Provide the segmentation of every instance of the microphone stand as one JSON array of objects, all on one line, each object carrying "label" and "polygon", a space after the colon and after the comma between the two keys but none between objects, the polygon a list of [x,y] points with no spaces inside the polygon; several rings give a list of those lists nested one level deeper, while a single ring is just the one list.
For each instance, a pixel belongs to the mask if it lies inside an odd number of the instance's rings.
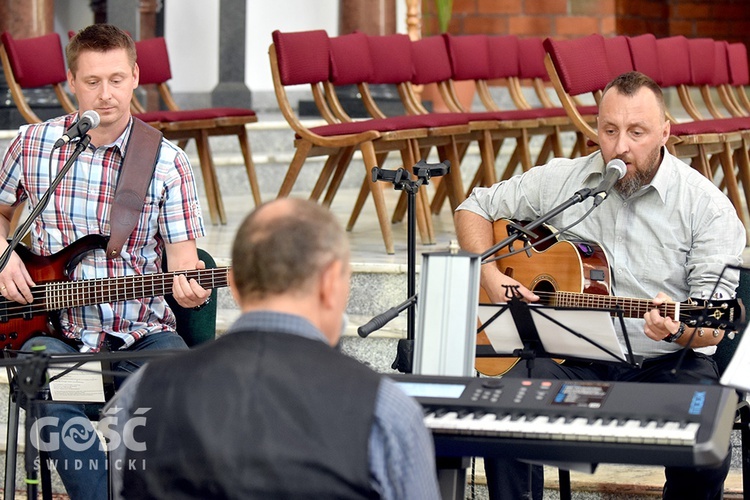
[{"label": "microphone stand", "polygon": [[[45,382],[48,363],[48,357],[40,351],[35,351],[35,355],[20,366],[18,383],[21,390],[28,403],[28,414],[26,420],[25,463],[26,473],[27,495],[29,499],[36,499],[39,482],[32,448],[32,437],[33,424],[38,417],[38,409],[35,401]],[[0,272],[7,266],[11,255],[33,222],[47,206],[55,190],[81,153],[90,145],[91,137],[85,133],[80,139],[70,157],[59,171],[38,203],[21,225],[17,227],[8,243],[7,247],[0,257]],[[35,442],[39,443],[38,435]]]},{"label": "microphone stand", "polygon": [[583,188],[575,193],[572,197],[528,224],[521,226],[517,224],[508,224],[513,230],[511,235],[497,243],[481,254],[481,260],[483,264],[488,262],[490,257],[501,249],[507,247],[520,238],[522,234],[534,238],[537,236],[532,231],[572,206],[581,202],[592,195],[592,188]]},{"label": "microphone stand", "polygon": [[416,196],[421,186],[429,183],[429,178],[446,175],[450,170],[450,162],[446,161],[436,164],[427,164],[423,159],[413,166],[413,171],[416,179],[412,179],[407,170],[403,168],[392,171],[382,169],[376,166],[372,170],[372,182],[381,181],[392,182],[395,190],[403,190],[407,195],[407,300],[401,304],[375,317],[358,329],[359,336],[365,337],[386,324],[407,308],[407,338],[398,340],[397,355],[391,367],[405,373],[412,373],[413,348],[416,326],[415,306],[417,302],[416,285]]},{"label": "microphone stand", "polygon": [[[408,232],[408,297],[406,301],[378,315],[357,330],[363,338],[383,326],[398,315],[403,310],[408,308],[407,338],[399,340],[396,359],[391,367],[405,373],[412,373],[413,346],[415,326],[414,307],[418,301],[415,289],[415,252],[416,248],[414,231],[415,221],[414,199],[419,187],[428,180],[430,176],[444,175],[451,169],[448,161],[432,166],[421,160],[414,167],[416,181],[410,180],[405,169],[401,168],[395,171],[384,170],[377,167],[372,168],[373,181],[382,180],[393,182],[395,190],[406,190],[408,196]],[[490,257],[501,249],[510,245],[523,236],[537,237],[532,231],[568,208],[598,193],[595,188],[581,188],[569,199],[525,226],[514,224],[509,225],[514,229],[510,235],[480,255],[481,264],[491,262]],[[431,168],[444,167],[446,171],[430,172]],[[493,259],[499,260],[502,256]]]},{"label": "microphone stand", "polygon": [[0,257],[0,273],[5,268],[10,258],[11,254],[20,242],[21,239],[31,226],[33,222],[47,206],[52,195],[77,158],[89,145],[91,138],[88,134],[84,134],[78,142],[74,151],[50,184],[49,188],[40,199],[39,202],[20,226],[18,226],[9,242],[8,246]]}]

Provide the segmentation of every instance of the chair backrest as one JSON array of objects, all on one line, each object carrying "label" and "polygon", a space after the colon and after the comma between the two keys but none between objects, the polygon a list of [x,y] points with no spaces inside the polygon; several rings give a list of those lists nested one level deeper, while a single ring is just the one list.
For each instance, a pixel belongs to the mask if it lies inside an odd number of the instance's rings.
[{"label": "chair backrest", "polygon": [[322,83],[328,80],[330,72],[329,68],[330,60],[330,42],[327,33],[323,30],[283,33],[276,29],[272,35],[278,69],[279,81],[283,86],[287,86]]},{"label": "chair backrest", "polygon": [[714,59],[715,65],[713,81],[709,84],[713,86],[726,85],[731,83],[729,68],[728,42],[721,40],[714,40],[714,46],[715,54]]},{"label": "chair backrest", "polygon": [[[560,105],[553,102],[548,95],[546,83],[550,82],[550,77],[545,64],[546,52],[544,46],[544,39],[540,37],[518,38],[518,77],[511,88],[511,94],[517,107],[527,109],[532,107],[521,92],[521,81],[530,80],[536,95],[543,107],[548,108],[556,108]],[[491,53],[494,51],[491,46]],[[497,56],[492,55],[493,59]]]},{"label": "chair backrest", "polygon": [[168,82],[172,77],[168,52],[165,39],[161,37],[140,40],[135,42],[137,57],[137,63],[139,67],[139,84],[143,85],[150,84],[159,84]]},{"label": "chair backrest", "polygon": [[610,70],[611,80],[622,74],[632,71],[634,68],[628,43],[627,37],[622,36],[609,37],[604,39],[605,51],[607,55],[607,59]]},{"label": "chair backrest", "polygon": [[269,56],[276,97],[280,110],[291,127],[299,134],[309,134],[308,130],[300,121],[288,97],[286,88],[301,85],[310,85],[316,99],[316,103],[321,113],[328,122],[335,121],[335,116],[318,101],[324,96],[323,83],[328,81],[330,76],[330,40],[325,30],[318,30],[284,33],[276,29],[272,34],[273,43],[269,48]]},{"label": "chair backrest", "polygon": [[732,85],[737,86],[742,86],[750,84],[750,72],[748,68],[748,62],[747,49],[744,43],[739,42],[728,44],[728,54],[730,77]]},{"label": "chair backrest", "polygon": [[656,46],[658,58],[661,69],[661,82],[657,82],[664,88],[675,87],[682,85],[690,85],[692,79],[690,61],[690,55],[688,39],[681,35],[656,39]]},{"label": "chair backrest", "polygon": [[716,78],[716,44],[714,40],[710,38],[692,38],[687,40],[690,65],[691,84],[695,86],[708,85],[713,85]]},{"label": "chair backrest", "polygon": [[468,35],[456,36],[445,34],[443,37],[445,41],[452,71],[451,77],[454,81],[473,80],[486,80],[490,78],[490,61],[488,39],[487,35]]},{"label": "chair backrest", "polygon": [[368,36],[368,42],[373,65],[373,74],[369,84],[392,84],[396,85],[411,81],[414,76],[414,70],[410,37],[404,34],[393,34],[391,35]]},{"label": "chair backrest", "polygon": [[361,32],[355,32],[330,38],[330,85],[326,84],[326,95],[332,112],[342,121],[352,121],[341,105],[336,94],[335,87],[346,85],[357,85],[362,102],[370,115],[377,118],[382,118],[386,116],[379,108],[372,97],[367,85],[373,78],[373,65],[369,45],[368,36]]},{"label": "chair backrest", "polygon": [[556,92],[568,116],[576,127],[588,140],[598,144],[598,138],[596,130],[583,118],[573,98],[577,96],[592,93],[596,98],[610,81],[611,72],[609,68],[603,37],[597,33],[576,39],[558,41],[548,38],[544,40],[544,47],[547,53],[545,60],[545,65]]},{"label": "chair backrest", "polygon": [[601,91],[609,83],[611,74],[609,67],[603,36],[596,34],[587,36],[569,40],[555,40],[548,38],[544,40],[544,47],[556,70],[563,88],[571,97]]},{"label": "chair backrest", "polygon": [[662,81],[661,70],[658,57],[656,43],[656,37],[651,33],[632,37],[627,37],[634,69],[652,78],[657,84],[661,85]]},{"label": "chair backrest", "polygon": [[[208,304],[198,310],[184,308],[177,303],[171,294],[165,297],[175,315],[177,324],[177,332],[185,341],[189,348],[214,339],[216,334],[217,303],[218,289],[212,289],[211,298]],[[208,252],[199,247],[198,256],[205,264],[207,269],[216,268],[216,262]],[[166,253],[162,262],[163,271],[167,271]]]},{"label": "chair backrest", "polygon": [[[544,44],[544,39],[539,37],[531,37],[527,38],[518,38],[518,77],[522,79],[539,79],[545,82],[549,82],[550,78],[548,73],[544,64],[544,59],[546,54]],[[493,54],[493,60],[498,56]],[[512,51],[508,56],[512,58]]]},{"label": "chair backrest", "polygon": [[374,72],[368,37],[367,35],[361,32],[352,33],[330,38],[330,80],[335,85],[349,85],[372,81]]},{"label": "chair backrest", "polygon": [[67,78],[61,42],[58,34],[54,33],[38,37],[15,40],[10,33],[4,32],[0,37],[2,44],[0,51],[0,57],[7,82],[15,103],[25,120],[29,123],[37,123],[42,121],[30,107],[22,89],[40,88],[49,86],[53,87],[63,109],[67,112],[73,112],[77,109],[63,88]]}]

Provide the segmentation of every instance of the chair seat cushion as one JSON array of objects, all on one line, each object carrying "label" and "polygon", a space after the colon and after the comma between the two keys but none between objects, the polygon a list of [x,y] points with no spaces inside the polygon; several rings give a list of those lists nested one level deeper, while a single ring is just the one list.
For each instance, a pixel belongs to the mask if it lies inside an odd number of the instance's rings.
[{"label": "chair seat cushion", "polygon": [[139,118],[147,122],[180,122],[185,121],[208,120],[230,117],[255,117],[256,113],[253,110],[240,108],[205,108],[201,109],[171,111],[167,110],[134,114]]},{"label": "chair seat cushion", "polygon": [[736,132],[746,130],[750,130],[750,119],[744,118],[728,118],[724,119],[714,119],[704,120],[675,124],[671,124],[671,134],[676,136],[683,135],[690,135],[714,133],[725,133]]}]

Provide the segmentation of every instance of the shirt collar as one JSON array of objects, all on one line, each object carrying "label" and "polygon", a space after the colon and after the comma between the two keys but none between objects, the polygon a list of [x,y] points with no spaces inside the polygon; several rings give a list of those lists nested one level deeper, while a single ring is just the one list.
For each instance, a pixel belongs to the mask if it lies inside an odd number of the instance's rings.
[{"label": "shirt collar", "polygon": [[229,329],[228,333],[245,330],[261,331],[273,333],[284,333],[297,335],[309,339],[328,343],[326,337],[311,323],[306,319],[297,315],[283,313],[267,310],[249,312],[242,314]]}]

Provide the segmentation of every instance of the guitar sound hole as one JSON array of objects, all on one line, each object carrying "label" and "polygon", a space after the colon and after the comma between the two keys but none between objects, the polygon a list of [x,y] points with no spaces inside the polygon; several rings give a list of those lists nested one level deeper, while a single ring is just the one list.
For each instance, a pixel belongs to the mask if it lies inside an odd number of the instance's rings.
[{"label": "guitar sound hole", "polygon": [[551,300],[554,296],[555,288],[551,282],[546,280],[541,280],[533,287],[533,291],[539,295],[541,291],[540,303],[550,305]]}]

